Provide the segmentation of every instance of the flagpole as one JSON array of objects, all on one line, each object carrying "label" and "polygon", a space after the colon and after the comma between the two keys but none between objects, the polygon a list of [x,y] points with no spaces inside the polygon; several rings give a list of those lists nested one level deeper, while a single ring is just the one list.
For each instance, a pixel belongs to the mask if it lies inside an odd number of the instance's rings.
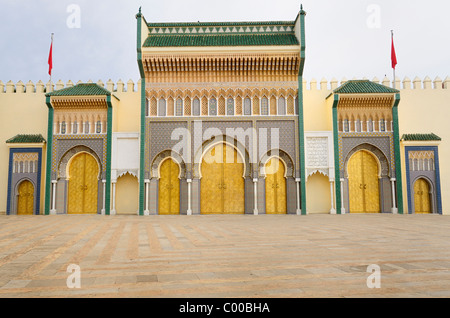
[{"label": "flagpole", "polygon": [[[396,80],[395,67],[393,67],[393,88],[396,89]],[[393,30],[391,30],[391,43],[393,43]]]}]

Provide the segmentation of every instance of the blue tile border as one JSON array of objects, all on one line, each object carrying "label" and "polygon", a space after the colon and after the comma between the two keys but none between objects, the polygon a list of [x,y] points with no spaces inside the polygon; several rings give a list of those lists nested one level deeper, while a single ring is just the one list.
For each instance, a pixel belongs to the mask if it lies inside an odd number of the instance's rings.
[{"label": "blue tile border", "polygon": [[436,176],[436,193],[437,209],[437,213],[442,214],[442,199],[441,195],[440,174],[439,161],[438,146],[405,146],[405,161],[406,171],[407,187],[408,213],[411,214],[413,213],[410,178],[409,159],[409,151],[434,151],[435,178]]},{"label": "blue tile border", "polygon": [[40,198],[41,176],[42,152],[42,148],[10,148],[9,160],[8,175],[7,199],[7,209],[6,214],[10,216],[11,210],[11,205],[12,181],[13,155],[15,153],[38,152],[38,162],[36,191],[35,210],[34,214],[39,216],[40,212]]}]

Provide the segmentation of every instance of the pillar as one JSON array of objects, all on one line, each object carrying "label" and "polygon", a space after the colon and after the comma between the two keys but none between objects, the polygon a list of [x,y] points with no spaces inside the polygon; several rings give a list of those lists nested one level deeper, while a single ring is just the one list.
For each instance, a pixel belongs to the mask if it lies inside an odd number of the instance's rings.
[{"label": "pillar", "polygon": [[192,215],[192,211],[191,204],[192,206],[191,197],[191,189],[192,179],[187,179],[188,191],[188,204],[187,215]]},{"label": "pillar", "polygon": [[331,205],[330,214],[336,214],[336,210],[334,206],[334,179],[330,179],[330,189],[331,201]]},{"label": "pillar", "polygon": [[297,204],[296,214],[299,215],[301,215],[300,200],[300,184],[301,180],[300,178],[296,178],[295,180],[296,182],[296,188]]},{"label": "pillar", "polygon": [[149,210],[149,204],[148,206],[149,200],[149,185],[150,181],[151,180],[147,179],[144,181],[145,187],[145,206],[144,215],[150,215]]},{"label": "pillar", "polygon": [[391,178],[390,181],[391,181],[392,197],[392,208],[391,212],[394,214],[397,214],[398,212],[398,210],[396,206],[395,186],[395,182],[396,180],[395,178]]},{"label": "pillar", "polygon": [[258,178],[254,178],[253,180],[254,186],[254,208],[253,213],[254,215],[258,215],[257,200],[257,190],[258,192],[257,188]]},{"label": "pillar", "polygon": [[106,180],[104,179],[102,180],[103,188],[102,203],[102,207],[101,214],[104,215],[105,215],[105,210],[106,212],[105,208],[106,196]]},{"label": "pillar", "polygon": [[112,184],[112,208],[110,214],[111,215],[115,215],[116,213],[115,201],[116,187],[116,181],[113,181]]},{"label": "pillar", "polygon": [[50,214],[55,215],[57,214],[56,209],[56,186],[57,182],[56,180],[52,180],[52,208],[51,206]]},{"label": "pillar", "polygon": [[344,186],[344,179],[341,178],[340,180],[341,184],[341,214],[345,214],[344,201],[344,190],[343,192]]}]

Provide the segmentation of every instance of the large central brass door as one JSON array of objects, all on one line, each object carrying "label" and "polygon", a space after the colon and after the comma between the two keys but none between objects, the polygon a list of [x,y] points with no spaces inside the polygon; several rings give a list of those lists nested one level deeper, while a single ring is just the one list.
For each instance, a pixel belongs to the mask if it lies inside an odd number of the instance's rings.
[{"label": "large central brass door", "polygon": [[244,172],[244,165],[239,155],[235,149],[225,144],[219,144],[207,151],[204,156],[201,165],[201,172],[202,176],[201,183],[201,214],[241,214],[245,213],[245,205],[244,182],[243,174]]},{"label": "large central brass door", "polygon": [[18,194],[19,192],[18,199],[17,214],[22,215],[29,215],[33,214],[34,196],[34,187],[33,185],[30,181],[26,180],[22,182],[21,182],[18,189]]},{"label": "large central brass door", "polygon": [[348,163],[349,195],[349,208],[351,213],[380,213],[380,208],[379,184],[378,175],[378,165],[376,160],[373,155],[365,151],[359,151],[352,156]]},{"label": "large central brass door", "polygon": [[87,213],[97,213],[98,193],[98,180],[99,168],[95,159],[92,155],[85,153],[79,153],[72,161],[70,165],[69,172],[70,179],[68,187],[69,191],[68,198],[68,213],[80,214]]},{"label": "large central brass door", "polygon": [[414,183],[414,197],[415,213],[431,213],[430,190],[430,189],[429,185],[427,181],[421,178]]},{"label": "large central brass door", "polygon": [[159,191],[159,207],[158,207],[160,215],[165,215],[180,214],[180,207],[180,185],[178,177],[180,172],[179,167],[175,161],[171,159],[166,159],[162,164],[160,168]]},{"label": "large central brass door", "polygon": [[284,177],[285,171],[284,164],[280,160],[276,158],[272,158],[266,163],[265,168],[266,180],[265,178],[266,200],[266,214],[287,214],[286,193],[286,181]]}]

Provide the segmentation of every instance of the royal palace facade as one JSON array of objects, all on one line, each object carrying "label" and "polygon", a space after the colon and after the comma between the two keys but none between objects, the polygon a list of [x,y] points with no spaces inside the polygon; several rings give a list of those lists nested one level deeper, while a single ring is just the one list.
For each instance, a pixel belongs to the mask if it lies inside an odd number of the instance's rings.
[{"label": "royal palace facade", "polygon": [[0,114],[2,119],[0,153],[0,214],[136,214],[140,215],[253,214],[309,214],[384,213],[405,214],[424,213],[447,214],[450,207],[450,200],[443,195],[450,187],[450,132],[447,121],[450,112],[447,106],[450,100],[449,79],[380,80],[372,79],[305,81],[302,76],[306,57],[305,32],[305,12],[301,9],[294,21],[188,23],[148,23],[140,11],[137,15],[137,60],[141,78],[136,82],[58,83],[0,83]]}]

